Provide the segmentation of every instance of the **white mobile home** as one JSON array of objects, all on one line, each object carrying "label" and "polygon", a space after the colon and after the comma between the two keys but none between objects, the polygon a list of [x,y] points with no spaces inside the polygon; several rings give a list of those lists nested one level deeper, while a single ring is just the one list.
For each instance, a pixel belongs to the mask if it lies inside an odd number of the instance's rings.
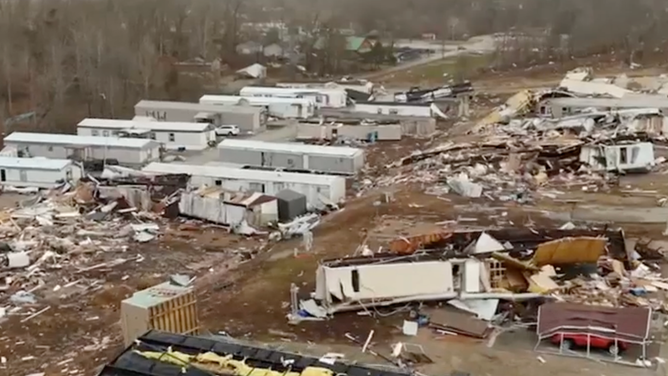
[{"label": "white mobile home", "polygon": [[300,89],[273,87],[248,86],[241,89],[239,95],[243,97],[263,97],[286,98],[303,98],[313,100],[318,107],[339,108],[347,107],[347,92],[343,89]]},{"label": "white mobile home", "polygon": [[651,170],[655,163],[654,148],[654,144],[647,142],[639,142],[641,143],[610,145],[586,145],[581,148],[580,161],[586,163],[596,171],[613,171],[646,172]]},{"label": "white mobile home", "polygon": [[0,184],[4,187],[27,187],[50,188],[61,182],[65,181],[76,182],[83,176],[83,168],[77,163],[70,160],[41,158],[24,158],[0,157]]},{"label": "white mobile home", "polygon": [[219,160],[223,162],[258,167],[267,167],[350,175],[359,171],[364,165],[364,150],[350,147],[308,145],[297,143],[279,143],[248,140],[237,140],[227,139],[218,144]]},{"label": "white mobile home", "polygon": [[145,138],[151,139],[161,143],[168,149],[177,150],[202,150],[208,147],[211,143],[216,141],[215,129],[212,124],[204,123],[178,122],[161,122],[146,120],[127,120],[86,118],[77,125],[77,134],[81,136]]},{"label": "white mobile home", "polygon": [[199,101],[200,104],[223,105],[244,105],[256,107],[261,107],[265,108],[270,116],[281,118],[298,118],[305,119],[314,116],[315,112],[315,104],[312,100],[304,98],[285,98],[263,97],[247,97],[224,95],[203,95]]},{"label": "white mobile home", "polygon": [[79,161],[104,160],[117,160],[119,164],[133,167],[140,166],[160,159],[160,143],[149,139],[137,139],[129,138],[80,136],[76,135],[39,133],[15,132],[4,138],[4,146],[16,148],[20,157],[43,157],[55,159],[71,159]]},{"label": "white mobile home", "polygon": [[408,116],[419,117],[434,117],[434,113],[431,104],[427,103],[419,103],[413,104],[390,102],[356,102],[351,111],[356,112],[373,114],[386,115]]},{"label": "white mobile home", "polygon": [[189,186],[196,188],[204,186],[217,187],[228,190],[246,192],[257,192],[272,196],[285,189],[289,189],[302,194],[306,196],[308,204],[312,207],[322,207],[330,202],[337,203],[345,198],[346,187],[345,178],[337,176],[292,173],[212,166],[191,165],[171,163],[152,163],[142,170],[147,173],[158,174],[187,174],[191,176]]},{"label": "white mobile home", "polygon": [[210,123],[215,126],[226,125],[237,125],[242,131],[251,132],[258,132],[264,128],[266,124],[266,112],[263,108],[244,106],[225,106],[183,102],[159,101],[154,101],[142,100],[135,105],[135,116],[150,116],[162,122],[187,122]]},{"label": "white mobile home", "polygon": [[348,263],[343,258],[340,262],[324,263],[316,270],[316,284],[315,297],[329,313],[358,309],[361,305],[372,306],[405,303],[416,301],[441,300],[456,298],[462,293],[474,294],[484,292],[481,279],[489,280],[489,276],[481,275],[481,261],[474,259],[458,259],[425,261],[403,260],[399,257],[374,263],[359,261],[351,257],[352,262]]}]

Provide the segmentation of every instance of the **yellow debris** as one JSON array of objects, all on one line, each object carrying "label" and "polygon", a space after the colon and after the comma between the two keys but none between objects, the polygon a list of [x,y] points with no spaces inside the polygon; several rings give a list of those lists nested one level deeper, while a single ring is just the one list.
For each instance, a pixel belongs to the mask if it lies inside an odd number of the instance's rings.
[{"label": "yellow debris", "polygon": [[135,352],[147,358],[161,361],[181,366],[189,365],[210,371],[227,375],[242,376],[334,376],[334,372],[326,368],[314,367],[307,367],[301,374],[297,372],[282,372],[261,368],[254,368],[246,364],[244,360],[240,361],[232,359],[232,355],[222,356],[212,352],[203,353],[193,356],[170,349],[166,352],[136,351]]}]

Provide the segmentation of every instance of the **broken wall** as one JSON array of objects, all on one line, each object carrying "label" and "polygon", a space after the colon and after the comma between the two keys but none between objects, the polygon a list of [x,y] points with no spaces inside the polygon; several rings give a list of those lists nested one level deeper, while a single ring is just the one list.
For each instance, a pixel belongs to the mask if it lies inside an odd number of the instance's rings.
[{"label": "broken wall", "polygon": [[246,217],[246,208],[234,205],[225,205],[219,198],[202,196],[194,192],[183,192],[179,204],[179,210],[181,214],[192,217],[206,220],[215,223],[232,225],[236,225],[242,222]]}]

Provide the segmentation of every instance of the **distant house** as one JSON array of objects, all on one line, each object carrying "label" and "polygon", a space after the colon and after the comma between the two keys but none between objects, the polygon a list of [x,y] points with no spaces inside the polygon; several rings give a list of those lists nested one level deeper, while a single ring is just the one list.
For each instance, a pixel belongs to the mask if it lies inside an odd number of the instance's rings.
[{"label": "distant house", "polygon": [[[378,41],[374,38],[366,37],[347,36],[345,37],[346,43],[346,51],[350,52],[361,53],[366,53],[370,51]],[[320,37],[315,43],[314,48],[320,50],[325,47],[326,41],[324,37]]]},{"label": "distant house", "polygon": [[262,44],[252,41],[247,41],[249,42],[242,43],[236,46],[236,52],[241,55],[252,55],[257,54],[262,52],[263,48]]},{"label": "distant house", "polygon": [[284,57],[284,49],[280,45],[276,43],[272,43],[264,47],[263,52],[264,56],[268,58],[279,58]]}]

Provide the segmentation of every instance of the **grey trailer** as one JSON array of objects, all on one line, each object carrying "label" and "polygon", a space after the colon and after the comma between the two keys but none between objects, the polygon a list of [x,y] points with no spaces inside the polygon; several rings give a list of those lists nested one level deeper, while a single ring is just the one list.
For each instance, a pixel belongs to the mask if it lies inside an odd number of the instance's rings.
[{"label": "grey trailer", "polygon": [[297,143],[280,143],[246,140],[225,139],[218,145],[219,161],[249,166],[302,171],[320,172],[331,174],[353,175],[363,168],[365,161],[364,150],[350,147],[309,145]]},{"label": "grey trailer", "polygon": [[278,201],[278,213],[280,222],[286,222],[306,213],[307,211],[307,200],[305,195],[288,189],[286,189],[279,192],[275,195]]},{"label": "grey trailer", "polygon": [[158,101],[142,100],[135,105],[135,116],[141,116],[152,117],[159,121],[170,122],[187,122],[210,123],[216,126],[227,125],[234,125],[238,126],[240,130],[247,132],[258,132],[263,130],[266,125],[266,110],[259,107],[215,105],[184,102]]}]

